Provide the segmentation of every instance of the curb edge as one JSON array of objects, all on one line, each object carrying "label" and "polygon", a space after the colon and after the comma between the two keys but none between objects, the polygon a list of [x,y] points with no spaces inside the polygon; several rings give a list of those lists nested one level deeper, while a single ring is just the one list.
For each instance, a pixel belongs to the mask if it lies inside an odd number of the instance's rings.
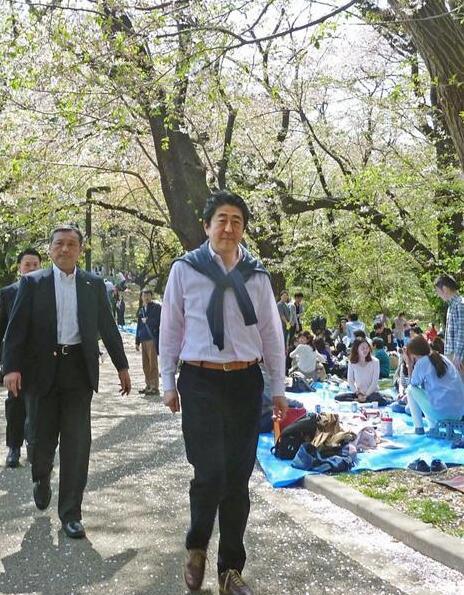
[{"label": "curb edge", "polygon": [[383,503],[368,497],[348,486],[331,477],[322,475],[307,475],[303,480],[303,484],[306,489],[326,497],[337,505],[348,510],[401,541],[415,550],[447,566],[464,574],[464,541],[456,537],[447,535],[425,523],[419,520],[411,518],[405,514]]}]

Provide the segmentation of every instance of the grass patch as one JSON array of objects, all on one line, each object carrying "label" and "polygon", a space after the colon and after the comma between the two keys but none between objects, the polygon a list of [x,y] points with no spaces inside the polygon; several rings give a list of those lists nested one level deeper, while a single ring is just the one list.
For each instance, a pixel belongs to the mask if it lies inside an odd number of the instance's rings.
[{"label": "grass patch", "polygon": [[391,490],[381,490],[371,487],[364,487],[359,490],[366,496],[380,500],[385,503],[391,503],[395,502],[402,501],[406,498],[408,492],[407,488],[403,487],[398,487]]},{"label": "grass patch", "polygon": [[423,499],[412,499],[407,504],[407,508],[410,513],[425,523],[430,523],[434,525],[439,525],[448,523],[455,520],[457,516],[456,512],[451,508],[447,502],[442,502],[428,498]]},{"label": "grass patch", "polygon": [[387,488],[390,484],[391,479],[387,473],[380,473],[366,472],[361,474],[341,474],[336,478],[347,484],[360,488],[366,486],[366,487],[381,488]]},{"label": "grass patch", "polygon": [[407,495],[407,488],[403,486],[398,486],[392,485],[392,478],[386,473],[381,473],[368,472],[360,474],[342,474],[337,477],[344,483],[357,489],[363,494],[367,496],[381,501],[387,503],[397,502],[405,499]]}]

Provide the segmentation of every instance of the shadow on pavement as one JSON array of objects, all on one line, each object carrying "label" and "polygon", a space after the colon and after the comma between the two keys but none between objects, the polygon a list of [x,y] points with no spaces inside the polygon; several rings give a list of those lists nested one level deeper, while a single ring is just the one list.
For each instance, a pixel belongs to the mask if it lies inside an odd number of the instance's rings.
[{"label": "shadow on pavement", "polygon": [[93,548],[91,542],[86,539],[71,541],[61,530],[58,534],[58,546],[53,543],[50,518],[42,517],[35,520],[24,536],[20,550],[1,559],[5,572],[0,575],[0,593],[18,593],[41,592],[49,594],[58,594],[69,593],[77,587],[87,586],[109,580],[137,555],[136,549],[129,549],[105,559]]},{"label": "shadow on pavement", "polygon": [[[129,445],[134,442],[149,428],[157,422],[155,414],[151,413],[150,414],[126,416],[122,418],[120,422],[111,428],[111,429],[92,441],[92,451],[97,452],[101,450],[109,450],[111,447],[121,443],[126,443]],[[96,413],[93,417],[93,424],[104,418],[113,418],[117,416],[104,416]]]}]

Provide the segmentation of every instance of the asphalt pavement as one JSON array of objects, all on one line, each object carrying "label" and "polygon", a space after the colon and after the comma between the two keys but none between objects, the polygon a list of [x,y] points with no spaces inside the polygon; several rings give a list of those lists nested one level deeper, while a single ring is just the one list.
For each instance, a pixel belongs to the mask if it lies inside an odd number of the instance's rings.
[{"label": "asphalt pavement", "polygon": [[[189,521],[188,492],[191,470],[185,458],[179,415],[172,415],[161,403],[160,398],[139,396],[137,389],[143,386],[140,355],[134,351],[132,337],[124,335],[134,387],[130,397],[119,397],[117,375],[108,357],[101,366],[101,391],[93,398],[93,438],[88,486],[84,497],[83,517],[88,539],[72,541],[63,534],[57,515],[58,455],[52,481],[53,497],[48,511],[40,512],[34,507],[29,464],[23,460],[19,469],[0,468],[0,593],[60,595],[87,594],[182,595],[187,592],[183,582],[184,535]],[[463,575],[425,557],[320,496],[301,489],[274,490],[257,467],[251,481],[252,508],[246,539],[248,559],[244,574],[257,595],[318,595],[322,594],[391,595],[401,593],[449,593],[455,595],[464,593]],[[210,548],[203,595],[217,593],[215,558],[218,537],[215,532]],[[4,441],[4,422],[0,437]]]}]

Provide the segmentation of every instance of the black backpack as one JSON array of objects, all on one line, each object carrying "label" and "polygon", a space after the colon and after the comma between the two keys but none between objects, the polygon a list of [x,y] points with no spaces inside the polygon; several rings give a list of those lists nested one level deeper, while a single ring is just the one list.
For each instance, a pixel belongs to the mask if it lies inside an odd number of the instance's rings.
[{"label": "black backpack", "polygon": [[291,424],[284,429],[278,439],[275,445],[271,450],[275,457],[284,460],[292,460],[295,456],[303,442],[311,442],[316,434],[317,424],[317,414],[311,413],[305,417]]}]

